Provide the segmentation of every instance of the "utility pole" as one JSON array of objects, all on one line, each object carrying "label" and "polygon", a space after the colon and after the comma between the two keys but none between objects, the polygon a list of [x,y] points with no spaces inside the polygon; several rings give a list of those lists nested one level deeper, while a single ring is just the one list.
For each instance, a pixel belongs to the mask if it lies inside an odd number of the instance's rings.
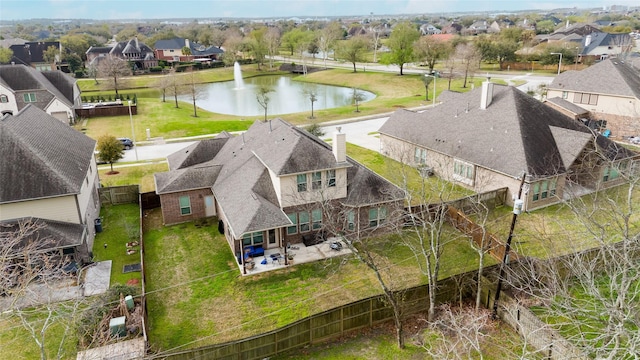
[{"label": "utility pole", "polygon": [[523,172],[519,188],[518,196],[514,201],[513,215],[508,237],[506,242],[504,254],[500,269],[495,297],[493,307],[493,312],[492,316],[495,320],[497,318],[498,304],[501,292],[502,282],[504,275],[504,271],[505,266],[509,264],[509,253],[514,230],[518,214],[520,214],[522,209],[523,202],[521,199],[523,188],[527,174],[525,170],[525,172]]}]

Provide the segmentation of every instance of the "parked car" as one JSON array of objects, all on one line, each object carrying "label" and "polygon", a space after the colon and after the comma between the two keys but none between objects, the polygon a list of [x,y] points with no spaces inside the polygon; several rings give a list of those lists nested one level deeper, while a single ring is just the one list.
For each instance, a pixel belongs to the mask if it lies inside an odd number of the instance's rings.
[{"label": "parked car", "polygon": [[635,136],[637,137],[632,137],[628,140],[633,144],[635,144],[640,145],[640,136]]},{"label": "parked car", "polygon": [[97,151],[94,151],[94,155],[96,160],[97,165],[100,165],[107,164],[107,162],[101,160],[99,156],[99,151],[95,150]]},{"label": "parked car", "polygon": [[118,138],[118,139],[122,144],[123,145],[125,150],[127,150],[131,149],[134,145],[133,141],[131,139],[127,138]]}]

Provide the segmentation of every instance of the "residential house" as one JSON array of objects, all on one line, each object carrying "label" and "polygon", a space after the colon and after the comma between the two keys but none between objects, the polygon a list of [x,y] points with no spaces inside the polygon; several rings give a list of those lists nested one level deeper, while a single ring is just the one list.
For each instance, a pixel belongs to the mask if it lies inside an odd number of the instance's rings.
[{"label": "residential house", "polygon": [[488,32],[489,26],[488,22],[485,20],[479,20],[470,25],[470,26],[462,31],[466,35],[474,35],[483,34]]},{"label": "residential house", "polygon": [[434,173],[438,176],[478,192],[483,192],[505,187],[509,189],[507,200],[512,203],[519,191],[522,175],[525,182],[523,195],[524,209],[534,209],[558,202],[562,198],[620,184],[622,180],[620,175],[632,167],[631,161],[639,158],[637,154],[594,132],[582,124],[545,105],[534,98],[512,87],[494,84],[487,81],[482,86],[467,93],[443,92],[439,99],[443,103],[422,113],[398,109],[379,130],[382,152],[392,158],[421,168],[425,174]]},{"label": "residential house", "polygon": [[[46,41],[34,42],[24,41],[26,42],[11,45],[9,48],[13,53],[12,57],[10,62],[14,64],[22,64],[42,71],[47,70],[57,70],[56,62],[62,62],[61,55],[60,56],[62,49],[59,41]],[[44,53],[52,46],[59,50],[55,62],[45,61]]]},{"label": "residential house", "polygon": [[422,36],[423,35],[428,35],[441,34],[442,32],[441,30],[432,24],[428,23],[421,25],[419,29]]},{"label": "residential house", "polygon": [[606,128],[610,130],[613,136],[637,136],[640,132],[640,73],[626,62],[616,58],[611,58],[598,63],[580,71],[569,70],[559,74],[547,88],[547,98],[552,99],[557,97],[572,103],[588,111],[592,120],[606,121]]},{"label": "residential house", "polygon": [[345,134],[336,134],[331,145],[281,119],[275,119],[267,122],[256,122],[242,135],[232,137],[225,133],[214,139],[201,141],[168,157],[170,171],[155,174],[156,192],[160,198],[164,223],[168,225],[213,216],[219,218],[219,230],[224,233],[234,254],[239,255],[248,246],[257,246],[267,249],[282,247],[288,244],[306,243],[317,236],[324,237],[339,231],[348,236],[358,237],[365,234],[387,231],[403,211],[404,193],[395,186],[347,156]]},{"label": "residential house", "polygon": [[87,61],[86,59],[87,66],[98,66],[99,62],[109,56],[122,59],[132,63],[133,69],[141,71],[146,70],[152,67],[158,66],[158,61],[155,57],[153,49],[141,42],[139,42],[137,37],[136,37],[128,41],[118,42],[114,46],[98,47],[90,47],[86,53]]},{"label": "residential house", "polygon": [[442,28],[442,33],[445,34],[460,34],[463,28],[464,27],[460,24],[452,22],[451,24]]},{"label": "residential house", "polygon": [[25,65],[0,65],[0,114],[16,114],[30,104],[41,109],[66,124],[73,122],[76,117],[75,109],[81,107],[81,92],[74,78],[60,71],[40,71]]},{"label": "residential house", "polygon": [[595,32],[584,36],[581,48],[580,57],[584,63],[589,59],[597,61],[606,59],[613,56],[616,57],[622,54],[630,53],[634,47],[634,41],[629,34],[613,34],[602,32]]},{"label": "residential house", "polygon": [[29,104],[15,114],[6,114],[0,120],[0,170],[0,227],[6,230],[15,227],[23,221],[33,221],[46,226],[39,235],[48,234],[54,238],[49,250],[70,257],[79,262],[88,262],[91,258],[90,252],[92,248],[95,235],[95,220],[99,217],[100,205],[98,191],[99,183],[98,172],[94,155],[96,142],[33,105]]},{"label": "residential house", "polygon": [[[174,39],[163,40],[159,40],[154,44],[155,57],[159,60],[165,60],[170,62],[179,61],[218,61],[224,52],[223,50],[215,46],[211,46],[207,47],[183,38],[172,38]],[[183,48],[188,48],[190,53],[183,53]]]}]

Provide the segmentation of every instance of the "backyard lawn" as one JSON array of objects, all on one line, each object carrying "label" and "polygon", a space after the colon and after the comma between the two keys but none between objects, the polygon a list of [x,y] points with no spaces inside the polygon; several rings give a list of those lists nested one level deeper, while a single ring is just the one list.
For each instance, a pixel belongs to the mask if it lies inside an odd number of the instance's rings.
[{"label": "backyard lawn", "polygon": [[[190,348],[242,338],[280,327],[312,314],[360,299],[379,294],[381,290],[372,273],[366,266],[350,258],[337,258],[306,264],[299,264],[283,269],[250,276],[242,276],[226,241],[217,229],[217,220],[206,224],[190,223],[166,227],[162,225],[160,212],[155,210],[145,215],[145,239],[150,340],[154,349],[164,351],[178,347]],[[391,275],[402,279],[404,286],[425,283],[426,278],[419,271],[408,248],[399,242],[380,239],[391,245],[393,249],[388,249]],[[452,241],[446,245],[441,277],[474,269],[477,265],[477,257],[464,238],[454,235]],[[457,234],[451,228],[447,234]]]},{"label": "backyard lawn", "polygon": [[[619,209],[625,209],[628,205],[625,200],[629,190],[629,186],[625,185],[606,190],[599,194],[586,195],[581,198],[579,208],[587,213],[580,215],[574,211],[567,204],[558,204],[529,212],[524,212],[518,217],[514,232],[512,247],[518,254],[543,258],[553,257],[598,246],[599,243],[587,229],[584,223],[590,217],[609,227],[606,236],[613,236],[608,240],[619,241],[620,228],[618,227],[624,219],[611,209],[612,204],[618,204]],[[511,207],[502,207],[497,209],[490,214],[488,230],[503,239],[507,238],[512,217]],[[636,234],[640,232],[640,214],[637,210],[630,213],[628,221],[630,234]],[[636,187],[632,194],[632,204],[640,204],[640,190]]]},{"label": "backyard lawn", "polygon": [[[129,242],[138,241],[140,232],[139,227],[140,216],[138,204],[127,204],[114,206],[102,204],[101,214],[103,230],[101,233],[96,234],[93,250],[94,261],[97,262],[107,260],[112,260],[111,281],[110,285],[119,284],[126,284],[129,280],[140,281],[141,277],[141,272],[133,272],[123,273],[123,265],[140,264],[140,246],[136,246],[129,248],[125,245]],[[128,249],[134,250],[131,255],[126,253]]]}]

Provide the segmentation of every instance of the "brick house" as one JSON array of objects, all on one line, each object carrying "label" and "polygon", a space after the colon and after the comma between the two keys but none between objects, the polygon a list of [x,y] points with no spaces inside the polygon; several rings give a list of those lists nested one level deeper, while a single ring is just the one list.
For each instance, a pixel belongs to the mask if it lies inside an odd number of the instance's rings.
[{"label": "brick house", "polygon": [[379,130],[382,152],[392,158],[417,167],[427,168],[438,176],[478,192],[489,191],[504,187],[510,189],[507,199],[510,204],[518,194],[521,176],[526,173],[524,188],[524,209],[530,210],[556,203],[562,199],[621,184],[626,173],[635,167],[640,156],[597,133],[581,123],[555,110],[513,87],[494,84],[487,81],[482,86],[467,93],[442,92],[439,99],[443,104],[419,113],[406,110],[397,110]]},{"label": "brick house", "polygon": [[282,247],[288,244],[300,243],[340,231],[350,237],[387,231],[392,224],[396,224],[403,211],[404,193],[397,187],[346,156],[346,140],[344,134],[336,134],[331,145],[281,119],[275,119],[268,122],[256,122],[242,135],[234,136],[224,133],[213,139],[201,141],[167,157],[171,171],[155,174],[156,192],[160,197],[164,222],[167,225],[215,216],[219,219],[219,229],[223,231],[234,254],[238,255],[246,246],[259,246],[265,249]]}]

